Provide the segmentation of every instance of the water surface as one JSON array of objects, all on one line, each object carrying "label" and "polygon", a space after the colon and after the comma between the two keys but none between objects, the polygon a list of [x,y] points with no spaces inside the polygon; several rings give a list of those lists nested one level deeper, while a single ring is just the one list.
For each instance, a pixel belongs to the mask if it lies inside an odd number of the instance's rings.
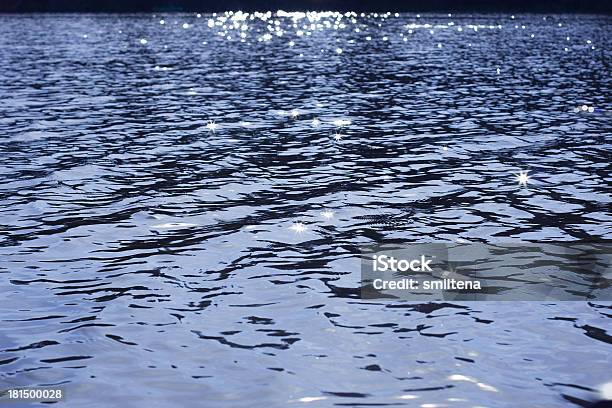
[{"label": "water surface", "polygon": [[[61,385],[72,407],[137,407],[338,406],[507,407],[529,398],[530,407],[575,406],[571,398],[592,399],[599,384],[610,379],[610,305],[600,302],[425,303],[360,300],[359,295],[360,245],[423,242],[609,241],[612,237],[610,175],[610,19],[602,16],[480,15],[318,15],[300,19],[289,16],[249,17],[173,15],[0,15],[0,291],[0,386]],[[520,187],[514,174],[528,170],[529,185]]]}]

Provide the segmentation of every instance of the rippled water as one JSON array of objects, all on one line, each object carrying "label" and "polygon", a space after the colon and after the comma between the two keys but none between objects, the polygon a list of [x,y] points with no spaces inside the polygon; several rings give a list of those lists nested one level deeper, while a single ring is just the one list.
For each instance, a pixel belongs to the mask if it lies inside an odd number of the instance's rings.
[{"label": "rippled water", "polygon": [[[62,385],[72,407],[145,406],[276,407],[380,404],[432,407],[505,407],[528,398],[531,407],[573,406],[572,398],[592,399],[599,383],[610,380],[610,304],[601,302],[521,303],[429,303],[369,301],[359,299],[359,249],[362,244],[452,241],[484,242],[608,240],[612,237],[610,175],[610,20],[595,16],[452,16],[441,15],[353,16],[318,15],[318,21],[277,17],[222,21],[223,16],[163,15],[65,15],[0,16],[0,290],[0,386]],[[528,187],[518,185],[514,174],[529,170]]]}]

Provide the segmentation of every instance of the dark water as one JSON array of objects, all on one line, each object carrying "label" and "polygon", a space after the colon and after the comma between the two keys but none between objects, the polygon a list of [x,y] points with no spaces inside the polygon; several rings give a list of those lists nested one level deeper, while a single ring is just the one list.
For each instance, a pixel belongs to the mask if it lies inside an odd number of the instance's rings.
[{"label": "dark water", "polygon": [[[318,16],[316,21],[286,17],[222,22],[211,29],[208,15],[0,16],[0,345],[0,387],[62,385],[70,407],[204,406],[211,407],[361,406],[370,404],[433,407],[507,407],[528,399],[530,407],[576,406],[568,398],[594,399],[598,385],[610,380],[610,305],[600,302],[416,303],[359,300],[359,249],[362,244],[443,241],[489,242],[609,240],[612,236],[610,173],[610,18],[594,16],[420,16]],[[514,174],[529,170],[528,187],[518,185]],[[270,31],[270,40],[257,41]]]}]

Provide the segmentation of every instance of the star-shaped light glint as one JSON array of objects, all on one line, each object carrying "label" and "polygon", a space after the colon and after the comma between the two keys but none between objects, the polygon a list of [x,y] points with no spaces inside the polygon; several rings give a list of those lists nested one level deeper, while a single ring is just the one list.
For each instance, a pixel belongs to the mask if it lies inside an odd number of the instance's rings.
[{"label": "star-shaped light glint", "polygon": [[343,135],[339,133],[335,133],[333,136],[333,137],[336,142],[340,142],[344,136],[345,135]]},{"label": "star-shaped light glint", "polygon": [[297,109],[294,109],[290,111],[290,114],[292,118],[296,118],[298,117],[300,113]]},{"label": "star-shaped light glint", "polygon": [[307,226],[304,224],[300,222],[296,222],[295,224],[294,222],[290,228],[290,229],[297,234],[301,234],[305,232],[307,230]]},{"label": "star-shaped light glint", "polygon": [[317,128],[319,127],[321,122],[320,121],[319,119],[315,118],[314,118],[311,123],[313,127]]},{"label": "star-shaped light glint", "polygon": [[329,209],[325,209],[321,214],[325,219],[332,219],[334,217],[334,213],[333,211]]},{"label": "star-shaped light glint", "polygon": [[207,125],[206,124],[206,128],[210,131],[214,133],[218,127],[218,123],[217,125],[214,121],[209,121]]},{"label": "star-shaped light glint", "polygon": [[527,173],[529,172],[527,171],[522,171],[522,170],[517,174],[515,174],[515,178],[519,185],[520,186],[527,186],[527,182],[528,183],[530,178]]}]

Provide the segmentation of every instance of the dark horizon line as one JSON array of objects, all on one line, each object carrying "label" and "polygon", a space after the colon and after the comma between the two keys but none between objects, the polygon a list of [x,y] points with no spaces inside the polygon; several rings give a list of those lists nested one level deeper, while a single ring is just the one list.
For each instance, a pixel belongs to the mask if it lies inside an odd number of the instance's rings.
[{"label": "dark horizon line", "polygon": [[612,14],[612,1],[574,0],[428,0],[426,4],[418,0],[364,0],[358,1],[342,0],[227,0],[222,2],[207,0],[100,0],[93,2],[84,2],[77,0],[0,0],[0,13],[109,13],[168,12],[192,12],[209,13],[241,10],[246,12],[283,10],[288,11],[390,12],[431,13],[492,13],[577,14]]}]

